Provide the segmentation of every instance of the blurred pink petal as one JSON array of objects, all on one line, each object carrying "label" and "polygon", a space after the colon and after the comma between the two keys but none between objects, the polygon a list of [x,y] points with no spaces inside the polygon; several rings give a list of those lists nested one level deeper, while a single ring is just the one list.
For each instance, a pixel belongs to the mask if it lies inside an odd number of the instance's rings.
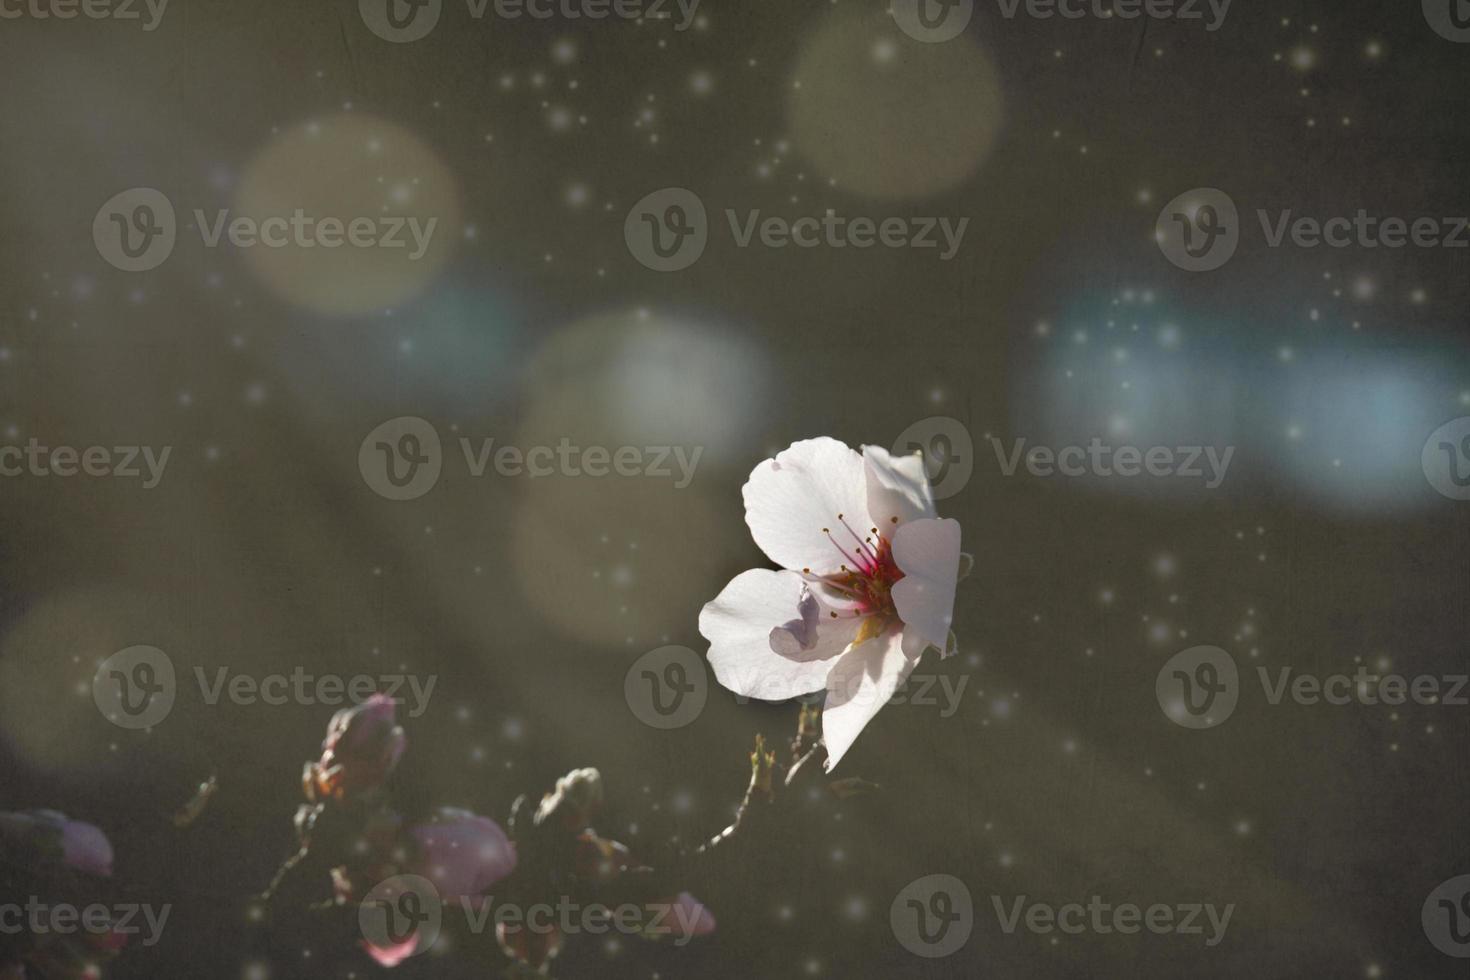
[{"label": "blurred pink petal", "polygon": [[80,821],[66,820],[62,827],[62,845],[65,864],[75,870],[107,878],[112,874],[114,855],[112,847],[106,835],[97,827]]},{"label": "blurred pink petal", "polygon": [[412,826],[408,832],[418,845],[418,857],[412,872],[431,880],[446,901],[480,895],[515,870],[517,859],[515,849],[502,829],[495,821],[462,809],[445,808],[438,811],[429,821]]},{"label": "blurred pink petal", "polygon": [[416,932],[404,942],[386,947],[379,947],[365,940],[360,940],[360,945],[377,963],[386,968],[393,968],[413,955],[416,949],[419,937]]},{"label": "blurred pink petal", "polygon": [[333,729],[337,737],[339,750],[350,753],[359,752],[374,746],[382,738],[396,728],[396,702],[384,694],[375,694],[362,703],[339,712],[334,716],[327,741],[332,741]]},{"label": "blurred pink petal", "polygon": [[715,931],[716,925],[713,913],[689,892],[681,892],[674,900],[666,925],[674,929],[673,935],[677,938],[688,938],[709,934]]}]

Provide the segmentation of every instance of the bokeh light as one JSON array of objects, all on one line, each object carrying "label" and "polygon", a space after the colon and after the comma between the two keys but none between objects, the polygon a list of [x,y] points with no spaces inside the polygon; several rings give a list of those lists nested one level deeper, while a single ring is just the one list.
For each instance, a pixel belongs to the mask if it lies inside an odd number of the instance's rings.
[{"label": "bokeh light", "polygon": [[701,466],[750,465],[753,442],[771,409],[770,394],[779,388],[774,375],[779,369],[754,342],[734,332],[675,317],[637,310],[588,318],[564,328],[535,355],[522,377],[529,392],[522,444],[570,435],[607,445],[664,443],[703,446]]},{"label": "bokeh light", "polygon": [[999,80],[986,53],[965,35],[941,44],[923,44],[905,37],[887,14],[870,9],[862,12],[834,8],[822,27],[808,40],[797,63],[787,104],[791,136],[801,153],[841,189],[874,199],[916,199],[946,191],[964,184],[988,157],[1002,124],[1003,102]]},{"label": "bokeh light", "polygon": [[99,711],[92,694],[93,677],[99,664],[117,651],[140,642],[152,642],[159,632],[149,616],[150,603],[142,596],[122,588],[98,587],[57,593],[31,607],[23,617],[8,628],[0,644],[0,736],[26,763],[56,779],[84,784],[115,765],[114,746],[141,737],[109,723]]},{"label": "bokeh light", "polygon": [[[1341,512],[1384,512],[1433,505],[1437,499],[1426,482],[1419,456],[1430,431],[1464,410],[1458,401],[1470,363],[1464,350],[1439,348],[1435,343],[1382,345],[1363,340],[1281,344],[1287,330],[1278,322],[1247,323],[1172,309],[1147,290],[1129,290],[1105,304],[1081,302],[1056,327],[1033,331],[1013,390],[1010,435],[1001,441],[1008,452],[1020,436],[1031,446],[1087,445],[1095,436],[1109,447],[1214,447],[1218,457],[1235,447],[1224,482],[1211,490],[1203,479],[1084,477],[1063,481],[1064,485],[1160,499],[1281,489]],[[1207,456],[1197,464],[1208,473]]]},{"label": "bokeh light", "polygon": [[373,220],[375,245],[299,244],[295,235],[283,248],[257,244],[239,250],[249,267],[272,293],[287,301],[324,314],[356,314],[391,307],[410,299],[432,282],[462,236],[458,192],[454,176],[435,151],[411,131],[386,120],[356,113],[343,113],[293,126],[276,137],[249,163],[242,174],[231,219],[245,216],[258,222],[273,217],[290,217],[299,209],[312,219]]},{"label": "bokeh light", "polygon": [[[560,630],[598,645],[625,647],[691,639],[690,609],[698,609],[722,583],[724,571],[750,549],[737,502],[727,495],[729,480],[713,480],[713,473],[754,466],[774,378],[759,349],[736,335],[688,321],[636,313],[595,317],[566,328],[535,358],[524,379],[529,405],[514,444],[524,450],[568,442],[579,447],[638,448],[643,467],[666,467],[671,475],[601,476],[554,475],[525,480],[513,526],[516,577],[535,611]],[[684,453],[685,466],[673,451],[658,464],[662,446]],[[691,461],[693,476],[685,487],[680,485]]]}]

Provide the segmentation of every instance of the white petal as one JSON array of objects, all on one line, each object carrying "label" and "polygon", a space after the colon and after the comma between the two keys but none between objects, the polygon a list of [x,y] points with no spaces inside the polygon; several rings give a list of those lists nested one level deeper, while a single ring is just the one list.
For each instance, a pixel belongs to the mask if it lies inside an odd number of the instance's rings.
[{"label": "white petal", "polygon": [[828,753],[825,770],[831,772],[868,723],[892,697],[895,691],[907,678],[918,660],[903,653],[903,633],[896,628],[856,646],[841,657],[827,679],[827,697],[822,716],[823,736]]},{"label": "white petal", "polygon": [[744,572],[731,581],[716,599],[705,605],[699,619],[699,631],[710,643],[708,659],[719,683],[736,694],[768,700],[781,700],[822,690],[839,654],[849,645],[861,624],[853,618],[830,619],[830,610],[819,608],[815,640],[807,650],[797,638],[777,641],[783,652],[773,649],[773,633],[802,619],[803,594],[810,596],[800,575],[793,572],[756,569]]},{"label": "white petal", "polygon": [[893,524],[892,518],[897,516],[899,525],[912,520],[937,516],[931,489],[922,458],[918,453],[902,456],[894,456],[881,446],[863,446],[867,492],[868,511],[878,522],[880,527]]},{"label": "white petal", "polygon": [[865,536],[872,523],[867,512],[867,487],[863,457],[837,440],[825,437],[799,442],[755,468],[743,489],[747,523],[758,546],[778,565],[798,571],[809,568],[817,576],[837,572],[842,564],[850,562],[841,551],[852,554],[859,545],[848,528]]},{"label": "white petal", "polygon": [[951,626],[959,563],[961,531],[959,523],[952,519],[922,519],[900,526],[893,537],[893,558],[905,577],[894,584],[891,593],[899,616],[906,626],[918,632],[927,643],[945,651]]}]

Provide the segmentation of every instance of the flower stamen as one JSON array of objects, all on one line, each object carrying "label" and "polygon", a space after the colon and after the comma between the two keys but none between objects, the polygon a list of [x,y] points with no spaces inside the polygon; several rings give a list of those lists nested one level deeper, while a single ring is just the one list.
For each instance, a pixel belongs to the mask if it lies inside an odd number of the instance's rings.
[{"label": "flower stamen", "polygon": [[[875,617],[875,627],[880,631],[889,621],[897,616],[891,593],[892,585],[904,576],[893,558],[890,542],[874,526],[869,537],[861,537],[841,513],[836,518],[858,544],[856,555],[834,539],[829,528],[823,528],[823,532],[846,561],[838,566],[840,572],[822,577],[822,581],[839,596],[853,604],[852,616],[862,618]],[[803,569],[804,573],[810,574],[810,569]],[[832,618],[840,618],[834,612]]]}]

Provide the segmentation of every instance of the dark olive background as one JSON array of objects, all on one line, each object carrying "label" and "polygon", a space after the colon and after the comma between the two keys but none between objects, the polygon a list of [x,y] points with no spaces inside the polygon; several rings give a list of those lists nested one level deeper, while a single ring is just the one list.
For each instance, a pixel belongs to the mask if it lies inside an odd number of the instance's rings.
[{"label": "dark olive background", "polygon": [[[574,938],[556,969],[562,977],[1354,977],[1463,978],[1466,968],[1431,948],[1418,924],[1421,902],[1440,881],[1470,872],[1466,708],[1270,707],[1256,692],[1224,727],[1197,734],[1169,724],[1154,701],[1154,674],[1172,653],[1199,642],[1226,646],[1241,663],[1329,673],[1388,656],[1400,674],[1466,672],[1470,511],[1418,484],[1403,501],[1333,508],[1265,463],[1279,434],[1240,426],[1235,478],[1218,491],[1129,495],[998,473],[983,435],[1020,436],[1043,404],[1035,323],[1096,315],[1125,289],[1152,289],[1215,351],[1306,350],[1351,362],[1423,354],[1465,388],[1466,253],[1440,249],[1368,256],[1264,250],[1257,235],[1223,271],[1195,277],[1169,266],[1148,239],[1159,206],[1193,186],[1226,187],[1239,204],[1312,213],[1465,214],[1470,50],[1432,34],[1415,2],[1235,3],[1218,33],[1195,24],[1007,19],[980,2],[968,32],[994,65],[1005,106],[994,150],[960,186],[925,197],[878,202],[832,187],[794,144],[773,179],[756,174],[788,132],[786,102],[803,42],[856,4],[705,2],[706,30],[621,22],[474,22],[453,2],[429,39],[395,46],[368,33],[351,2],[173,0],[156,32],[113,22],[0,20],[0,422],[52,443],[175,446],[164,483],[16,478],[0,480],[0,810],[50,806],[104,826],[116,845],[119,891],[176,908],[159,947],[131,951],[116,977],[234,977],[264,961],[274,977],[369,977],[379,968],[285,913],[269,929],[246,923],[245,902],[289,851],[301,762],[315,755],[330,708],[207,706],[191,690],[152,735],[111,728],[79,691],[98,660],[134,642],[160,646],[180,668],[357,673],[405,669],[439,678],[429,711],[412,720],[398,787],[411,805],[458,804],[503,819],[512,799],[574,766],[597,765],[607,778],[604,831],[633,843],[714,833],[741,794],[751,737],[790,730],[794,705],[741,705],[716,686],[696,723],[668,733],[643,725],[623,700],[623,675],[642,652],[669,642],[700,649],[698,608],[740,570],[765,562],[744,531],[739,489],[751,465],[792,440],[820,434],[884,444],[927,415],[958,417],[974,435],[976,476],[940,509],[959,520],[977,565],[956,602],[962,656],[924,668],[969,679],[959,711],[894,704],[871,724],[839,771],[881,782],[880,796],[806,806],[742,875],[702,890],[720,931],[684,950]],[[93,213],[119,189],[162,188],[180,210],[229,204],[210,174],[241,171],[272,135],[347,104],[417,133],[454,177],[464,220],[477,226],[422,292],[387,315],[321,316],[271,294],[237,256],[184,238],[163,268],[131,277],[103,264],[89,238]],[[638,333],[628,320],[568,332],[580,320],[641,307],[693,340],[638,376],[655,409],[624,434],[641,446],[707,425],[719,431],[689,489],[658,480],[467,478],[453,446],[439,487],[411,503],[377,498],[357,472],[358,443],[385,418],[420,414],[442,433],[517,443],[598,438],[612,409],[587,382]],[[661,276],[634,263],[621,239],[627,208],[665,185],[695,189],[711,210],[969,217],[964,249],[949,263],[924,252],[737,249],[721,228],[693,268]],[[1209,949],[1196,937],[1003,935],[989,897],[1236,905],[1226,941]],[[975,935],[951,958],[920,961],[893,938],[888,904],[915,877],[956,874],[976,897]],[[166,818],[213,769],[223,788],[195,827],[176,832]],[[485,976],[489,968],[457,953],[407,962],[399,977]],[[1258,365],[1227,377],[1241,405],[1267,398],[1276,376]],[[1381,285],[1360,310],[1329,290],[1366,271]],[[589,116],[566,134],[548,128],[543,99]],[[707,401],[701,373],[729,370],[738,393]],[[1273,60],[1301,44],[1318,52],[1310,73]],[[658,143],[632,123],[656,93]],[[1145,614],[1189,634],[1152,642]],[[1430,427],[1464,413],[1438,394]],[[572,182],[592,188],[581,211],[562,202]],[[558,66],[550,50],[571,38],[578,60]],[[863,132],[857,106],[830,125]],[[701,98],[687,84],[702,69],[715,83]],[[932,53],[889,31],[921,65]],[[1421,443],[1401,445],[1412,477]],[[1237,636],[1250,608],[1257,638]]]}]

